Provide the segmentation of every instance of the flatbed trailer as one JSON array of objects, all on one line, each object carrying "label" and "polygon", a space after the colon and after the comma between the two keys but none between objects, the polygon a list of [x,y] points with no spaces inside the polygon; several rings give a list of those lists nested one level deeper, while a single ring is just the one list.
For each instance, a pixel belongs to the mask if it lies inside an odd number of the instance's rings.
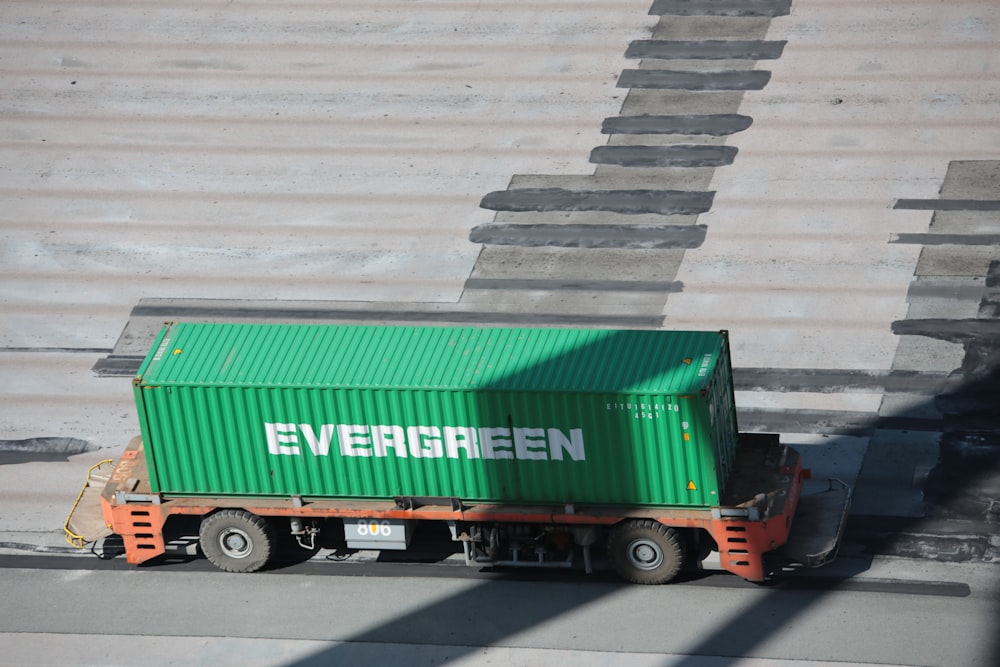
[{"label": "flatbed trailer", "polygon": [[[572,554],[553,560],[544,558],[555,551],[538,547],[537,535],[565,535],[582,553],[585,570],[590,570],[591,548],[603,542],[617,571],[631,581],[662,578],[650,564],[667,557],[678,560],[668,581],[684,563],[718,550],[721,568],[750,581],[766,581],[765,555],[789,544],[797,544],[798,552],[785,554],[788,559],[813,568],[823,565],[835,556],[851,497],[846,485],[805,498],[819,524],[795,520],[803,483],[809,474],[795,449],[779,444],[777,436],[766,434],[742,434],[733,487],[724,505],[707,509],[622,508],[566,505],[562,507],[467,503],[457,498],[426,498],[398,497],[389,502],[300,498],[247,498],[165,497],[151,492],[141,437],[132,439],[100,493],[102,524],[78,529],[93,534],[117,534],[122,538],[128,563],[143,564],[167,553],[164,528],[170,516],[206,517],[225,514],[235,524],[214,535],[201,534],[203,552],[210,553],[219,544],[216,564],[229,571],[252,571],[264,566],[274,549],[279,527],[299,538],[304,548],[314,548],[318,521],[340,519],[346,528],[369,525],[367,547],[397,549],[407,544],[409,536],[394,536],[394,532],[414,530],[420,522],[446,522],[454,539],[462,543],[467,565],[547,566],[572,563]],[[503,558],[488,553],[489,532],[496,527],[529,526],[536,528],[511,556]],[[678,554],[661,544],[661,527],[670,529],[679,544]],[[636,535],[631,546],[610,538],[617,530]],[[70,542],[80,546],[92,539],[67,530]],[[766,491],[741,497],[741,488]],[[822,536],[796,535],[793,526],[806,534],[819,532]],[[267,529],[253,531],[262,518]]]},{"label": "flatbed trailer", "polygon": [[[224,571],[253,572],[267,565],[282,535],[292,536],[303,549],[317,549],[320,530],[336,527],[350,549],[406,549],[421,523],[445,524],[470,565],[568,567],[582,551],[584,569],[591,571],[593,548],[605,548],[611,565],[625,580],[650,584],[670,582],[683,567],[717,551],[721,568],[754,582],[768,578],[765,556],[782,548],[786,559],[815,567],[835,557],[851,498],[848,485],[830,482],[828,491],[801,497],[806,471],[799,453],[774,435],[737,432],[727,333],[517,329],[276,326],[272,325],[167,325],[133,381],[142,434],[131,441],[106,479],[89,480],[66,524],[67,538],[78,546],[112,532],[121,536],[129,563],[146,563],[166,553],[165,529],[171,516],[200,517],[199,546],[206,557]],[[98,505],[100,519],[83,519]]]}]

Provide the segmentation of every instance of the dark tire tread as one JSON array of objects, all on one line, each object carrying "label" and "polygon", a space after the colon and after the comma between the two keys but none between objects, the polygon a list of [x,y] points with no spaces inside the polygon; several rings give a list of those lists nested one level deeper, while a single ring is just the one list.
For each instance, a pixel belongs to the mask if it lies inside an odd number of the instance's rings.
[{"label": "dark tire tread", "polygon": [[[206,516],[202,521],[199,532],[199,541],[203,555],[217,567],[227,572],[246,573],[258,571],[268,563],[276,545],[276,541],[272,528],[266,519],[245,510],[225,509]],[[230,528],[237,528],[247,534],[253,545],[253,552],[247,558],[235,558],[225,553],[218,543],[219,534]]]},{"label": "dark tire tread", "polygon": [[[607,541],[609,559],[617,573],[623,578],[633,583],[649,585],[665,584],[674,579],[683,566],[685,547],[682,539],[676,530],[651,519],[638,519],[622,522],[613,527]],[[657,545],[662,552],[663,562],[653,570],[642,569],[631,562],[627,554],[631,544],[640,539],[647,540]]]}]

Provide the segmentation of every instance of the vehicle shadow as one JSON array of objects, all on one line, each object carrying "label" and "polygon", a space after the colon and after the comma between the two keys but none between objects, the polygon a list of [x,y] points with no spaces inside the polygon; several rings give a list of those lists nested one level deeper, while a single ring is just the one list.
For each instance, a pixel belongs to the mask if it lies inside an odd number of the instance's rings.
[{"label": "vehicle shadow", "polygon": [[[485,570],[480,573],[494,575],[456,594],[427,604],[417,611],[400,614],[306,658],[289,663],[289,667],[310,667],[333,664],[383,664],[398,659],[430,667],[477,655],[485,647],[509,645],[512,638],[622,592],[627,587],[604,569],[589,578],[579,573]],[[755,587],[733,576],[706,577],[705,573],[688,571],[672,586],[731,586],[759,590],[762,594],[727,621],[720,622],[716,631],[699,639],[674,666],[699,667],[708,655],[716,666],[734,665],[791,628],[798,617],[820,606],[829,594],[860,589],[854,576],[866,571],[871,557],[894,552],[908,533],[920,532],[926,517],[892,518],[892,530],[863,534],[862,552],[840,560],[830,576],[823,576],[823,569],[811,571],[809,576],[774,561],[775,580]],[[995,445],[999,445],[995,429],[990,434],[995,448],[980,448],[959,457],[958,466],[945,454],[933,474],[949,483],[934,486],[931,515],[968,502],[968,490],[986,484],[998,474]],[[958,387],[952,395],[992,391],[1000,380],[997,372]],[[969,595],[969,587],[959,582],[922,584],[940,587],[934,594],[961,597]],[[1000,643],[996,638],[985,653],[1000,665]],[[959,415],[952,414],[952,425],[962,425]],[[662,593],[670,596],[670,585]],[[548,594],[539,594],[538,585]]]}]

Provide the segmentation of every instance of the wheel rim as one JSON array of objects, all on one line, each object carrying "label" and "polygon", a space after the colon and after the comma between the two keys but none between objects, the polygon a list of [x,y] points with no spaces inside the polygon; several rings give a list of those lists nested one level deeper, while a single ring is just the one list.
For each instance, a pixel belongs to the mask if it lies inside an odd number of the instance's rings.
[{"label": "wheel rim", "polygon": [[626,555],[630,564],[639,569],[649,571],[657,569],[664,562],[664,555],[660,546],[651,540],[647,539],[637,539],[630,543],[626,551]]},{"label": "wheel rim", "polygon": [[253,551],[253,542],[249,535],[244,531],[236,528],[229,528],[220,534],[219,539],[219,544],[220,548],[225,555],[232,558],[240,559],[248,557]]}]

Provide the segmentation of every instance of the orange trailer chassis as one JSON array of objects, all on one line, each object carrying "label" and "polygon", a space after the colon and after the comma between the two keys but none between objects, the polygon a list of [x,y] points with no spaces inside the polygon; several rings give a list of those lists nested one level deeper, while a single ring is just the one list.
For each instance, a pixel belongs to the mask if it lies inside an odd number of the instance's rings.
[{"label": "orange trailer chassis", "polygon": [[118,462],[101,496],[103,516],[109,528],[122,537],[128,563],[139,564],[166,553],[163,528],[171,515],[205,516],[221,509],[242,509],[263,517],[298,517],[312,519],[384,519],[481,523],[511,523],[574,526],[610,526],[626,519],[652,519],[672,528],[704,530],[713,539],[719,551],[721,568],[753,582],[767,579],[763,555],[784,545],[788,541],[804,480],[808,475],[796,450],[777,443],[777,436],[748,436],[747,448],[756,448],[756,458],[767,457],[773,460],[768,470],[755,459],[748,471],[734,476],[736,490],[726,493],[729,498],[742,486],[755,489],[744,502],[703,509],[587,507],[568,505],[562,507],[466,503],[458,499],[401,498],[381,501],[255,497],[172,497],[151,492],[141,438],[134,438]]}]

